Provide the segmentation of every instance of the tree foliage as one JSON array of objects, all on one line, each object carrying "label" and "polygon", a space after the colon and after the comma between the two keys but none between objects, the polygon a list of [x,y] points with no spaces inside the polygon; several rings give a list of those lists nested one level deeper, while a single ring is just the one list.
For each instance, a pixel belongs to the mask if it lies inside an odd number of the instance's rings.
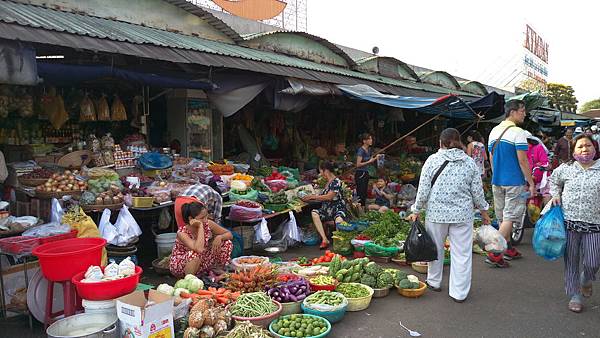
[{"label": "tree foliage", "polygon": [[581,112],[586,112],[593,109],[600,109],[600,98],[597,99],[593,100],[592,100],[585,103],[581,106]]},{"label": "tree foliage", "polygon": [[547,93],[546,92],[546,85],[541,82],[535,80],[530,78],[528,78],[521,81],[518,85],[518,87],[526,91],[533,92],[538,91],[543,94]]},{"label": "tree foliage", "polygon": [[575,96],[573,87],[569,85],[560,84],[556,83],[548,83],[546,94],[548,97],[549,102],[551,106],[561,110],[576,111],[578,101]]}]

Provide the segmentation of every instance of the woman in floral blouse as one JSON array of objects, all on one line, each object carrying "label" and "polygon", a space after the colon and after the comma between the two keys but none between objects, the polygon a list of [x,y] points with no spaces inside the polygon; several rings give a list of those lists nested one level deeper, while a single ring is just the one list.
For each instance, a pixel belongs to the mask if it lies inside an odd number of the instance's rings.
[{"label": "woman in floral blouse", "polygon": [[[582,134],[572,140],[570,146],[571,160],[555,169],[550,179],[550,191],[555,205],[562,205],[567,231],[567,243],[564,257],[565,263],[565,286],[566,292],[570,299],[568,306],[569,310],[579,313],[583,308],[583,297],[592,297],[592,283],[600,267],[600,161],[594,160],[596,153],[591,136]],[[583,271],[579,270],[579,261],[582,261]]]},{"label": "woman in floral blouse", "polygon": [[322,162],[319,168],[320,174],[327,180],[327,184],[321,195],[307,195],[302,200],[306,202],[322,202],[321,208],[317,210],[313,210],[311,214],[313,222],[322,239],[320,249],[326,249],[329,244],[323,225],[323,221],[334,221],[338,224],[347,224],[344,220],[346,216],[346,209],[341,180],[335,176],[333,163],[329,162]]},{"label": "woman in floral blouse", "polygon": [[459,303],[465,300],[470,290],[472,267],[472,242],[474,209],[480,209],[484,224],[490,224],[490,219],[487,211],[489,206],[485,199],[482,185],[481,172],[475,161],[463,151],[463,145],[460,139],[460,134],[455,128],[447,128],[440,134],[440,150],[428,158],[424,164],[421,175],[415,204],[411,208],[413,213],[408,217],[413,222],[419,219],[419,211],[426,210],[425,227],[437,246],[438,259],[428,263],[427,286],[434,291],[441,291],[444,255],[444,243],[449,236],[451,258],[449,294],[452,299]]}]

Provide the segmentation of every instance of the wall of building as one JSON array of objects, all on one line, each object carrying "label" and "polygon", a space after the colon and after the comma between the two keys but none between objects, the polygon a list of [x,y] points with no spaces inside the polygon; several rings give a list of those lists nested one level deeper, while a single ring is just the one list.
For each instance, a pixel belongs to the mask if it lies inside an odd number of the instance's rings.
[{"label": "wall of building", "polygon": [[172,30],[181,32],[185,34],[196,34],[201,37],[224,42],[232,43],[232,40],[224,34],[211,26],[206,22],[197,16],[175,6],[160,0],[15,0],[20,2],[68,11],[83,13],[93,16],[113,19],[121,21],[144,25],[164,30]]}]

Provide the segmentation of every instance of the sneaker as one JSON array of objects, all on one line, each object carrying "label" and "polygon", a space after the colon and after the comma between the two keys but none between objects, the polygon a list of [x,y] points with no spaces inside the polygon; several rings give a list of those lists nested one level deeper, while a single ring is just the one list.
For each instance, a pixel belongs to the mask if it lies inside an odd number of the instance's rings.
[{"label": "sneaker", "polygon": [[521,253],[514,248],[509,248],[511,249],[507,249],[504,254],[504,259],[510,261],[516,259],[522,258],[523,257]]},{"label": "sneaker", "polygon": [[509,267],[509,263],[505,261],[502,254],[497,254],[489,253],[485,261],[488,265],[489,264],[494,267],[501,268],[505,268]]}]

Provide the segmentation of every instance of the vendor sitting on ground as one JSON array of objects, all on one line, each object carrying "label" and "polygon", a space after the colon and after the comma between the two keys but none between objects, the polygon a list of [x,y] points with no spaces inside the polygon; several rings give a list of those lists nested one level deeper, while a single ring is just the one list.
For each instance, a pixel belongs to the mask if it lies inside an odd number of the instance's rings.
[{"label": "vendor sitting on ground", "polygon": [[334,163],[326,161],[321,163],[319,170],[321,175],[327,180],[327,184],[321,195],[308,195],[301,199],[305,202],[322,202],[321,208],[311,212],[313,222],[322,239],[320,249],[325,249],[329,246],[329,241],[326,236],[322,222],[333,221],[337,224],[348,225],[344,220],[346,216],[346,207],[342,189],[342,181],[334,175]]},{"label": "vendor sitting on ground", "polygon": [[368,205],[368,210],[376,211],[383,212],[381,213],[388,211],[391,206],[394,196],[391,191],[387,188],[387,184],[384,178],[379,178],[373,185],[373,192],[375,195],[375,204]]},{"label": "vendor sitting on ground", "polygon": [[207,208],[202,204],[197,202],[193,202],[182,205],[182,214],[185,221],[184,226],[180,226],[177,235],[171,256],[169,267],[172,274],[176,277],[182,277],[188,274],[197,275],[200,273],[212,270],[218,274],[223,272],[225,265],[229,263],[233,247],[232,240],[233,236],[229,231],[208,219],[208,213]]}]

